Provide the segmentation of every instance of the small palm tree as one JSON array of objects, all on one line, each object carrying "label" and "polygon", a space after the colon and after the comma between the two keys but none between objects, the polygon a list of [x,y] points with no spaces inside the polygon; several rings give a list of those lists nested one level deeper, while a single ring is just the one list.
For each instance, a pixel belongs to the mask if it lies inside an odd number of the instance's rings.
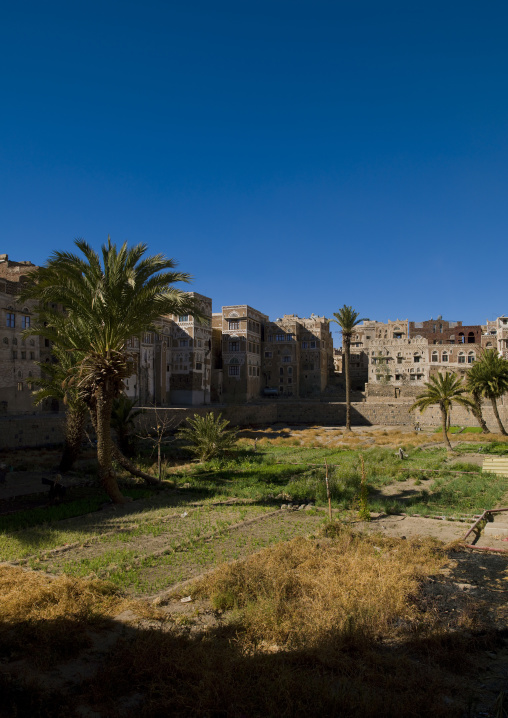
[{"label": "small palm tree", "polygon": [[342,334],[342,341],[344,353],[345,376],[346,392],[346,430],[351,431],[351,417],[350,419],[351,404],[350,391],[351,393],[350,370],[350,349],[352,333],[355,326],[356,326],[365,319],[359,317],[359,313],[354,310],[351,306],[344,305],[340,310],[332,315],[336,318],[329,320],[340,326]]},{"label": "small palm tree", "polygon": [[56,399],[64,403],[66,408],[64,446],[59,468],[63,472],[71,470],[80,453],[86,419],[88,412],[85,402],[80,398],[76,387],[69,386],[66,380],[79,363],[82,357],[76,353],[67,353],[56,345],[53,349],[53,356],[56,362],[38,363],[42,371],[41,377],[33,380],[37,388],[33,393],[33,400],[36,405],[47,399]]},{"label": "small palm tree", "polygon": [[[102,246],[102,258],[83,240],[76,240],[76,246],[83,256],[65,252],[55,252],[44,266],[33,271],[21,294],[21,299],[30,298],[39,301],[38,318],[29,332],[44,336],[67,352],[81,352],[83,357],[74,374],[74,382],[90,410],[97,434],[97,455],[101,480],[110,498],[118,504],[127,501],[120,492],[112,465],[113,447],[110,428],[113,401],[122,391],[124,378],[128,375],[126,349],[128,339],[148,331],[158,331],[154,323],[158,317],[168,314],[191,314],[202,317],[195,302],[188,294],[172,286],[175,282],[190,282],[189,274],[172,271],[176,265],[174,261],[161,255],[145,257],[147,246],[142,243],[130,248],[125,243],[118,249],[108,237],[108,243]],[[57,305],[64,308],[58,312]]]},{"label": "small palm tree", "polygon": [[475,362],[469,369],[466,376],[466,387],[470,393],[475,407],[472,411],[481,428],[483,433],[489,433],[489,431],[483,416],[481,403],[482,397],[480,386],[483,369],[480,362]]},{"label": "small palm tree", "polygon": [[426,391],[418,396],[414,404],[410,408],[410,412],[418,408],[421,413],[430,406],[438,405],[440,409],[442,417],[442,426],[444,439],[449,452],[453,451],[447,432],[447,420],[454,402],[470,410],[473,410],[474,405],[472,400],[465,395],[467,390],[463,384],[461,378],[454,373],[446,372],[444,375],[439,372],[431,377],[429,381],[425,383]]},{"label": "small palm tree", "polygon": [[225,428],[229,425],[229,420],[221,420],[221,413],[217,417],[211,412],[204,417],[197,414],[191,419],[187,419],[188,426],[179,430],[177,434],[177,438],[186,440],[190,442],[185,448],[196,454],[200,461],[206,461],[220,455],[230,448],[236,443],[237,437],[237,431]]},{"label": "small palm tree", "polygon": [[475,391],[480,395],[491,400],[492,406],[501,434],[508,435],[501,421],[498,410],[497,404],[497,400],[503,396],[508,390],[508,361],[498,354],[497,350],[493,348],[484,350],[480,358],[471,368],[468,374],[468,383],[471,391]]}]

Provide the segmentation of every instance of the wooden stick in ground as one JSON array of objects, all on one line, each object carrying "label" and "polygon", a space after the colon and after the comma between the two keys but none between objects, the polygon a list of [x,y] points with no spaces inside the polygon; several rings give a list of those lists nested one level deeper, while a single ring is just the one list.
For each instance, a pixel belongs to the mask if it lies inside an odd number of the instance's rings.
[{"label": "wooden stick in ground", "polygon": [[331,496],[330,491],[328,473],[328,466],[326,458],[325,461],[325,477],[327,493],[328,502],[329,510],[329,516],[330,522],[332,519]]}]

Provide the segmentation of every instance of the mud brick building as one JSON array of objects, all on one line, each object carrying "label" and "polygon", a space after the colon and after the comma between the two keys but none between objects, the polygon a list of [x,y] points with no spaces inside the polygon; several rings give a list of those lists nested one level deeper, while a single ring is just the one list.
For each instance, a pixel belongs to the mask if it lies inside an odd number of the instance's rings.
[{"label": "mud brick building", "polygon": [[368,356],[368,383],[366,388],[368,399],[383,398],[390,399],[413,398],[423,391],[425,382],[435,373],[449,371],[464,377],[470,365],[480,357],[482,349],[494,347],[503,352],[504,342],[508,345],[508,318],[501,317],[484,325],[463,325],[461,321],[447,321],[439,317],[421,322],[391,321],[384,324],[377,322],[364,323],[359,329],[358,336],[362,349]]},{"label": "mud brick building", "polygon": [[[30,327],[34,314],[34,302],[19,303],[17,297],[30,272],[37,267],[28,261],[17,262],[9,260],[8,254],[0,254],[0,413],[32,413],[39,410],[33,405],[31,393],[34,379],[40,377],[40,369],[37,362],[50,360],[51,348],[49,342],[41,337],[34,336],[25,339],[22,335],[23,331]],[[46,402],[43,408],[58,408],[58,403]]]},{"label": "mud brick building", "polygon": [[250,401],[270,397],[303,398],[317,396],[325,389],[329,376],[333,371],[333,349],[332,338],[326,318],[313,315],[309,318],[301,318],[293,314],[271,321],[268,316],[246,305],[233,305],[223,307],[221,312],[213,315],[213,366],[212,397],[219,401],[234,403]]},{"label": "mud brick building", "polygon": [[482,325],[469,325],[463,326],[461,321],[451,321],[443,320],[440,315],[436,320],[432,319],[421,322],[409,322],[409,337],[413,338],[420,337],[428,340],[429,344],[481,344],[482,329]]},{"label": "mud brick building", "polygon": [[267,388],[277,389],[280,396],[293,396],[303,398],[317,397],[323,392],[327,385],[329,377],[333,371],[333,344],[328,321],[324,316],[320,317],[312,314],[310,318],[301,318],[296,315],[286,315],[267,326],[263,355],[263,371]]},{"label": "mud brick building", "polygon": [[222,307],[222,311],[212,315],[213,339],[212,353],[214,362],[212,368],[213,380],[212,397],[217,401],[233,403],[242,403],[250,401],[260,396],[262,386],[261,357],[262,345],[265,334],[265,327],[268,322],[268,316],[248,305],[232,305]]},{"label": "mud brick building", "polygon": [[132,337],[127,344],[128,362],[132,370],[125,382],[125,393],[143,406],[157,405],[157,406],[206,404],[210,402],[212,330],[211,323],[211,299],[195,292],[188,293],[197,301],[205,320],[196,320],[192,315],[170,315],[162,317],[157,321],[157,332],[144,332],[141,337]]}]

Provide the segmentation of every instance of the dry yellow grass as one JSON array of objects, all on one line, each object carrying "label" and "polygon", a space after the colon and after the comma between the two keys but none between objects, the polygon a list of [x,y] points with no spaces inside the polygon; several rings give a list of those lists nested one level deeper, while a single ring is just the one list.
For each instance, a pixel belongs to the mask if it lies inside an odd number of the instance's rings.
[{"label": "dry yellow grass", "polygon": [[207,594],[218,608],[241,608],[244,633],[256,644],[262,641],[293,648],[319,646],[333,635],[338,643],[350,640],[353,635],[356,643],[388,631],[395,619],[422,624],[422,616],[409,598],[417,593],[419,582],[439,568],[446,561],[444,553],[433,539],[404,541],[375,537],[362,537],[344,528],[338,528],[332,543],[300,538],[273,547],[233,564],[226,564],[201,582],[197,588],[198,594]]},{"label": "dry yellow grass", "polygon": [[121,596],[111,584],[97,580],[92,581],[64,576],[53,578],[37,572],[23,570],[19,567],[1,566],[0,571],[0,614],[2,618],[0,625],[0,641],[7,652],[20,652],[31,662],[41,667],[74,655],[89,644],[87,632],[90,627],[100,627],[106,618],[116,615],[133,603]]}]

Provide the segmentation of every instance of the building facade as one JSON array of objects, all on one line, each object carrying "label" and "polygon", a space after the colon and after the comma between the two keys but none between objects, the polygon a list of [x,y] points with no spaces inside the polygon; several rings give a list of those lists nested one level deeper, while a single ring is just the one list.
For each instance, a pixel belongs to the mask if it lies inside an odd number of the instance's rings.
[{"label": "building facade", "polygon": [[9,260],[8,255],[0,254],[0,413],[31,413],[45,409],[58,409],[58,403],[45,402],[44,407],[35,407],[32,400],[33,381],[40,377],[41,371],[38,363],[50,360],[51,350],[49,341],[37,336],[23,338],[24,330],[29,329],[34,317],[34,303],[30,301],[21,303],[17,297],[30,272],[37,267],[30,262],[17,262]]}]

